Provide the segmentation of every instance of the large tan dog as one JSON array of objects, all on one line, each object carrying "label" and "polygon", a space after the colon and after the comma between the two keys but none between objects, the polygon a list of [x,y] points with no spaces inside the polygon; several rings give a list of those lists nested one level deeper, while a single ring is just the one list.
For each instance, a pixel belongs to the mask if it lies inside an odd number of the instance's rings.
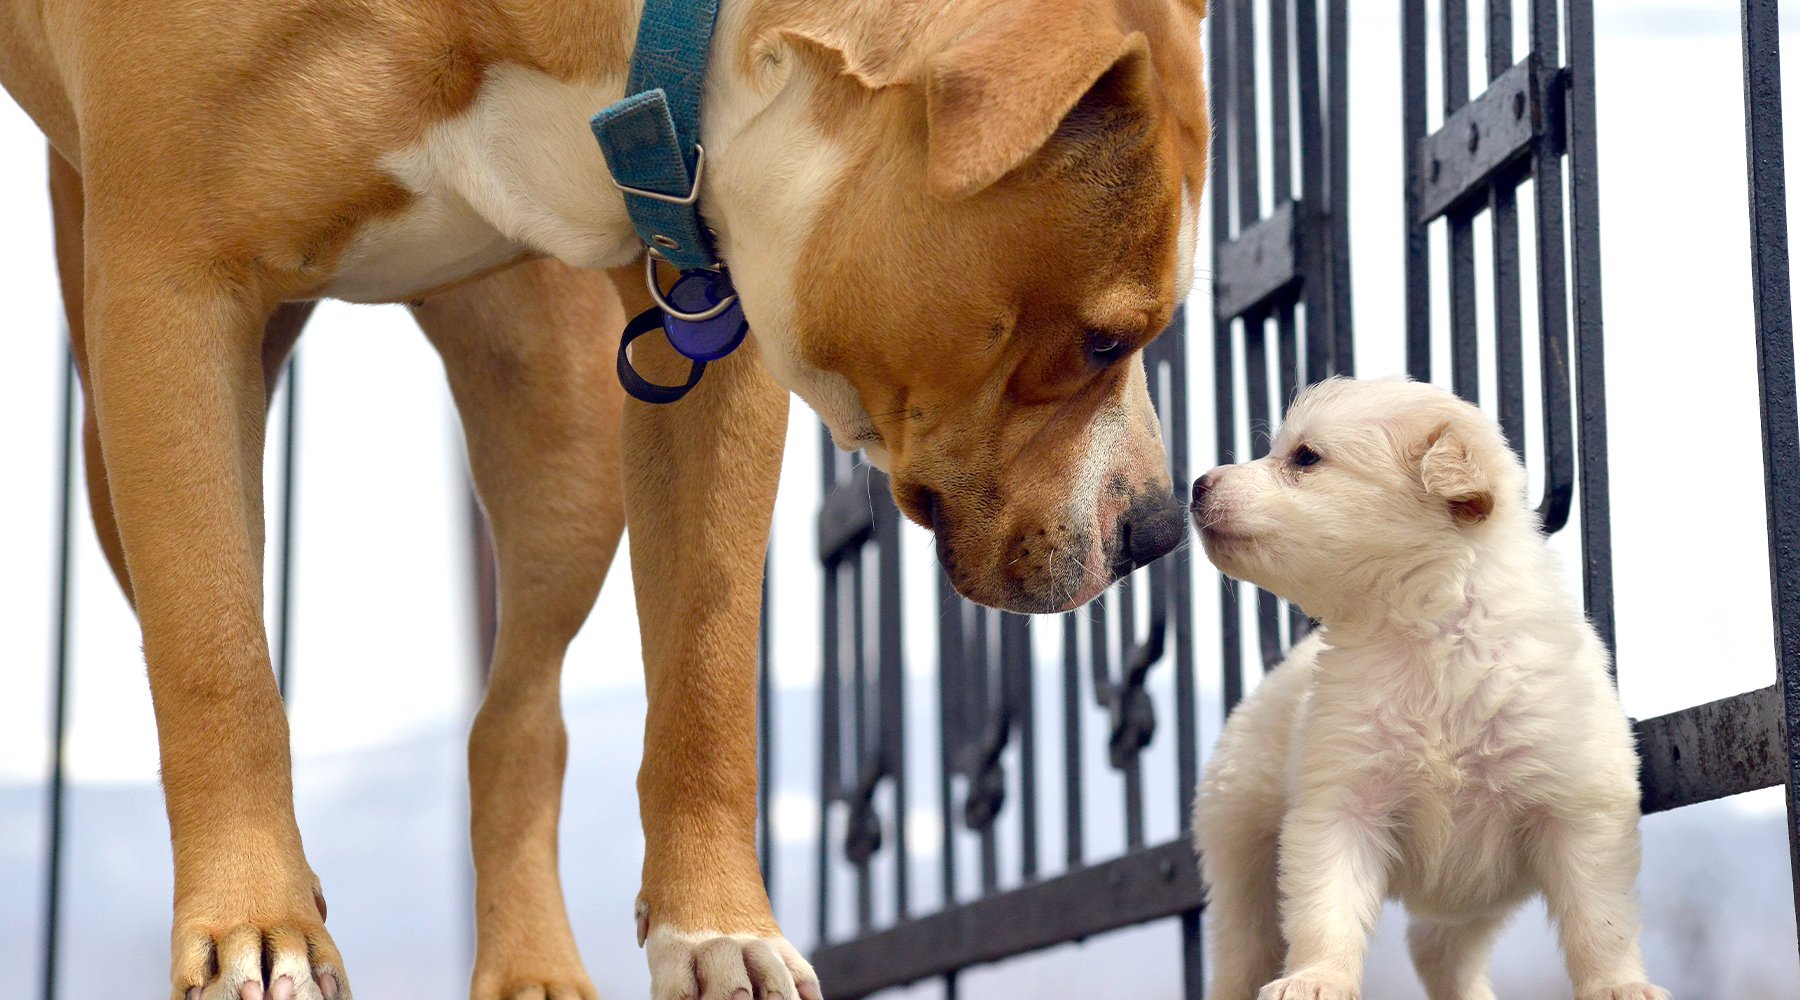
[{"label": "large tan dog", "polygon": [[[650,701],[640,788],[646,852],[637,916],[657,998],[819,997],[818,982],[774,922],[754,857],[754,648],[762,564],[790,389],[814,406],[838,440],[889,470],[900,509],[937,532],[940,559],[970,598],[1026,612],[1072,608],[1174,543],[1181,530],[1137,351],[1163,327],[1188,287],[1208,135],[1197,43],[1203,0],[725,0],[708,70],[702,136],[709,159],[701,202],[742,295],[754,338],[676,406],[622,405],[611,362],[625,314],[644,305],[637,243],[586,120],[621,95],[640,10],[631,0],[12,0],[0,16],[0,81],[48,135],[64,290],[89,404],[85,442],[100,538],[142,621],[175,861],[172,998],[348,997],[350,988],[292,812],[287,727],[271,673],[261,612],[261,462],[267,389],[314,298],[409,302],[442,357],[465,424],[473,475],[497,543],[501,617],[491,685],[471,732],[472,838],[478,877],[475,997],[591,998],[557,884],[556,835],[565,741],[557,695],[563,649],[587,613],[628,521]],[[635,355],[650,376],[676,372],[666,348]]]}]

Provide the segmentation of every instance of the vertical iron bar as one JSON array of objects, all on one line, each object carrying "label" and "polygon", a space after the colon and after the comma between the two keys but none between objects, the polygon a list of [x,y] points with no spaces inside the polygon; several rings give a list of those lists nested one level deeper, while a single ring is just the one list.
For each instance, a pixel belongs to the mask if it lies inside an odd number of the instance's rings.
[{"label": "vertical iron bar", "polygon": [[[1280,394],[1272,409],[1283,416],[1303,385],[1298,367],[1298,348],[1295,327],[1296,304],[1288,301],[1277,308],[1278,381]],[[1277,647],[1285,651],[1305,631],[1307,618],[1297,605],[1279,602],[1287,606],[1288,640],[1283,644],[1277,634]],[[1309,273],[1304,281],[1308,303],[1314,298],[1313,288],[1323,288],[1322,276]],[[1309,307],[1309,349],[1316,342],[1323,348],[1325,337],[1313,335],[1311,316],[1319,314]],[[1323,216],[1318,216],[1321,223],[1326,221]],[[1317,258],[1317,250],[1309,252]],[[1271,423],[1271,435],[1276,426]],[[1319,351],[1321,361],[1325,352]]]},{"label": "vertical iron bar", "polygon": [[1083,865],[1083,795],[1081,738],[1082,734],[1081,714],[1083,710],[1080,693],[1079,644],[1077,612],[1062,615],[1063,633],[1063,689],[1066,864],[1070,871]]},{"label": "vertical iron bar", "polygon": [[[839,795],[841,755],[840,731],[842,724],[839,692],[840,670],[840,574],[836,563],[828,563],[825,568],[822,608],[821,732],[822,736],[819,795],[819,831],[817,865],[818,897],[818,938],[821,943],[831,940],[831,881],[832,861],[830,813]],[[829,496],[837,481],[838,455],[829,433],[821,429],[822,494]]]},{"label": "vertical iron bar", "polygon": [[[1175,740],[1178,828],[1185,839],[1191,829],[1195,791],[1198,779],[1198,732],[1194,653],[1192,547],[1183,545],[1160,562],[1154,570],[1168,575],[1166,592],[1174,633]],[[1159,343],[1158,353],[1167,355],[1157,385],[1166,386],[1165,404],[1157,409],[1163,416],[1172,479],[1178,493],[1187,488],[1192,471],[1190,456],[1186,339],[1187,325],[1185,308],[1178,308],[1169,328]],[[1201,914],[1197,909],[1181,915],[1184,992],[1186,1000],[1201,1000],[1204,971],[1201,943]],[[1316,0],[1299,0],[1304,5]]]},{"label": "vertical iron bar", "polygon": [[54,680],[50,742],[50,759],[44,928],[41,993],[44,1000],[55,1000],[59,953],[66,763],[65,746],[68,712],[68,687],[73,558],[74,425],[77,373],[71,348],[65,350],[63,358],[64,376],[60,402],[58,470],[60,493],[57,508],[57,575],[52,664]]},{"label": "vertical iron bar", "polygon": [[[1181,545],[1162,561],[1169,578],[1168,589],[1174,635],[1175,746],[1179,828],[1184,834],[1191,828],[1193,799],[1198,776],[1198,739],[1194,652],[1192,546]],[[1172,477],[1177,493],[1188,489],[1192,474],[1189,423],[1186,344],[1187,318],[1185,309],[1178,309],[1167,334],[1167,404],[1158,411],[1164,414]]]},{"label": "vertical iron bar", "polygon": [[[1473,214],[1455,209],[1447,217],[1450,304],[1451,308],[1450,341],[1453,391],[1472,402],[1479,398],[1479,359],[1476,305]],[[1443,119],[1447,119],[1469,101],[1469,57],[1468,0],[1442,0],[1443,68]]]},{"label": "vertical iron bar", "polygon": [[1800,429],[1796,422],[1796,395],[1784,167],[1784,145],[1780,83],[1778,4],[1773,0],[1742,0],[1742,23],[1755,311],[1760,391],[1775,650],[1784,704],[1782,735],[1785,744],[1791,875],[1795,884],[1796,911],[1800,913],[1800,577]]},{"label": "vertical iron bar", "polygon": [[1234,90],[1237,104],[1234,131],[1236,160],[1234,173],[1238,191],[1238,226],[1240,233],[1261,217],[1259,189],[1260,174],[1257,117],[1256,82],[1254,17],[1250,0],[1239,0],[1233,6],[1232,24],[1239,56]]},{"label": "vertical iron bar", "polygon": [[945,573],[939,572],[937,582],[939,609],[939,652],[940,774],[939,801],[942,825],[942,885],[943,905],[947,908],[957,903],[956,881],[957,831],[954,788],[954,777],[959,767],[958,754],[966,739],[963,706],[965,688],[963,619],[964,605]]},{"label": "vertical iron bar", "polygon": [[1610,522],[1610,504],[1600,252],[1593,0],[1567,0],[1565,15],[1568,40],[1566,120],[1570,196],[1572,273],[1574,288],[1576,379],[1581,452],[1579,490],[1581,499],[1584,595],[1589,617],[1609,651],[1616,648]]},{"label": "vertical iron bar", "polygon": [[[1280,409],[1285,411],[1286,406],[1295,396],[1302,385],[1298,344],[1296,304],[1290,301],[1282,304],[1276,308],[1277,341],[1277,377],[1279,397],[1277,402]],[[1270,429],[1271,435],[1274,430],[1273,424]]]},{"label": "vertical iron bar", "polygon": [[1017,728],[1019,756],[1019,805],[1021,876],[1027,881],[1034,880],[1039,872],[1036,747],[1035,742],[1034,679],[1032,675],[1032,653],[1028,618],[1022,615],[1001,614],[1002,670],[1013,721]]},{"label": "vertical iron bar", "polygon": [[[972,746],[981,746],[986,740],[986,727],[991,716],[990,675],[994,661],[990,640],[990,625],[995,612],[983,607],[974,607],[973,612],[973,639],[966,648],[971,697],[967,716],[971,724]],[[995,822],[989,822],[979,830],[982,895],[992,895],[998,889],[998,858]],[[1002,696],[999,691],[991,694]],[[971,761],[979,766],[980,761]]]},{"label": "vertical iron bar", "polygon": [[[1270,400],[1266,342],[1266,313],[1259,309],[1244,316],[1244,348],[1247,416],[1250,432],[1249,450],[1252,460],[1266,455],[1274,428],[1274,409]],[[1265,673],[1280,661],[1282,646],[1279,625],[1280,615],[1278,599],[1266,590],[1257,587],[1255,595],[1259,646]]]},{"label": "vertical iron bar", "polygon": [[[1569,345],[1561,151],[1549,142],[1539,141],[1533,144],[1532,163],[1536,217],[1542,420],[1545,467],[1545,494],[1539,509],[1545,533],[1555,533],[1567,523],[1574,483],[1574,466],[1568,357]],[[1556,0],[1532,0],[1531,44],[1541,74],[1552,74],[1559,61],[1558,18]],[[1542,92],[1552,92],[1549,79],[1538,81]]]},{"label": "vertical iron bar", "polygon": [[[1214,125],[1226,140],[1219,145],[1228,151],[1226,161],[1215,173],[1216,183],[1213,196],[1212,247],[1224,246],[1231,238],[1231,202],[1225,183],[1243,167],[1229,152],[1235,147],[1237,131],[1233,114],[1235,79],[1232,63],[1232,48],[1227,38],[1229,21],[1238,17],[1237,4],[1227,8],[1230,19],[1216,13],[1209,29],[1209,53],[1213,76],[1210,90]],[[1215,305],[1212,327],[1214,363],[1215,445],[1218,464],[1231,464],[1235,450],[1235,414],[1232,318],[1219,314]],[[1227,712],[1242,698],[1241,641],[1235,605],[1235,583],[1221,574],[1219,582],[1221,613],[1220,637],[1222,689]]]},{"label": "vertical iron bar", "polygon": [[772,891],[772,869],[773,847],[772,824],[773,748],[773,696],[771,650],[770,576],[773,533],[771,529],[771,549],[766,551],[761,589],[758,638],[758,760],[759,863],[766,891]]},{"label": "vertical iron bar", "polygon": [[[1329,244],[1332,250],[1331,268],[1330,325],[1333,343],[1330,371],[1349,375],[1355,371],[1351,304],[1352,295],[1350,274],[1348,148],[1348,51],[1347,0],[1327,0],[1328,26],[1329,76],[1327,103],[1329,107],[1328,145],[1329,149]],[[1309,381],[1317,381],[1320,375],[1309,372]]]},{"label": "vertical iron bar", "polygon": [[[1116,660],[1120,670],[1115,692],[1121,706],[1128,704],[1125,700],[1131,684],[1128,673],[1132,651],[1137,644],[1136,593],[1140,583],[1140,574],[1133,573],[1115,588],[1118,598],[1118,643]],[[1134,849],[1144,844],[1144,803],[1141,753],[1133,752],[1123,772],[1127,846]]]},{"label": "vertical iron bar", "polygon": [[[1522,294],[1520,282],[1520,241],[1516,186],[1512,179],[1499,179],[1492,185],[1490,198],[1493,256],[1496,390],[1499,422],[1511,448],[1523,459],[1525,455],[1524,380],[1522,346]],[[1488,77],[1491,82],[1512,67],[1512,0],[1488,0],[1487,55]]]},{"label": "vertical iron bar", "polygon": [[[1201,929],[1202,910],[1192,910],[1180,914],[1180,931],[1182,944],[1183,970],[1182,993],[1184,1000],[1202,1000],[1204,993],[1204,968]],[[1301,0],[1301,2],[1312,2],[1312,0]]]},{"label": "vertical iron bar", "polygon": [[300,376],[299,355],[297,348],[286,364],[282,461],[282,515],[279,539],[280,567],[276,583],[278,636],[275,655],[278,689],[284,701],[288,693],[293,642],[292,635],[292,597],[295,512],[295,479],[297,447],[297,423]]},{"label": "vertical iron bar", "polygon": [[1402,37],[1403,63],[1403,138],[1406,187],[1404,201],[1406,243],[1405,286],[1406,365],[1409,376],[1422,382],[1431,378],[1430,256],[1429,228],[1418,219],[1421,184],[1419,147],[1426,134],[1426,33],[1424,0],[1403,0]]},{"label": "vertical iron bar", "polygon": [[[1333,225],[1326,190],[1325,149],[1320,103],[1317,0],[1298,0],[1295,33],[1298,97],[1302,157],[1300,202],[1302,211],[1297,223],[1304,235],[1301,245],[1302,294],[1305,308],[1306,347],[1304,372],[1293,372],[1295,387],[1320,380],[1329,367],[1334,344],[1332,329],[1334,314],[1329,305],[1332,290],[1327,277],[1333,247],[1325,231]],[[1293,335],[1293,306],[1284,306],[1279,314],[1284,351],[1286,338]],[[1294,393],[1284,380],[1282,402],[1291,399]],[[1283,356],[1283,376],[1289,376],[1287,358]]]},{"label": "vertical iron bar", "polygon": [[[1270,192],[1271,204],[1278,205],[1293,198],[1293,165],[1290,136],[1292,131],[1288,7],[1293,0],[1268,0],[1271,104],[1272,181]],[[1307,149],[1304,131],[1302,135],[1303,171]],[[1302,7],[1307,6],[1307,0],[1299,0]]]},{"label": "vertical iron bar", "polygon": [[880,722],[879,761],[892,786],[893,802],[894,896],[897,918],[904,921],[909,915],[909,867],[906,818],[908,805],[905,742],[905,678],[903,648],[901,546],[899,516],[884,478],[872,492],[871,502],[875,505],[875,542],[879,560],[877,596],[880,701],[878,707]]},{"label": "vertical iron bar", "polygon": [[[851,712],[852,723],[848,766],[849,786],[860,782],[880,750],[880,743],[870,737],[869,700],[876,687],[870,682],[869,671],[868,623],[869,609],[866,590],[867,562],[867,545],[858,548],[846,561],[852,581]],[[858,931],[867,933],[872,923],[872,882],[871,857],[855,861],[857,881],[856,907]],[[877,683],[881,665],[876,663]]]}]

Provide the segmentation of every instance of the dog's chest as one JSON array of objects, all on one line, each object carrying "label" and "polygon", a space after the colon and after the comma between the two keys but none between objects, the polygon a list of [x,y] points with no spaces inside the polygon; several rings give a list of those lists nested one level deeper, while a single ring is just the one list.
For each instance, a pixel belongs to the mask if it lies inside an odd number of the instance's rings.
[{"label": "dog's chest", "polygon": [[384,156],[381,166],[415,197],[400,214],[365,224],[352,238],[322,294],[354,301],[395,301],[466,278],[528,255],[548,255],[580,267],[612,267],[629,261],[637,249],[636,237],[587,123],[593,113],[622,94],[623,79],[573,85],[521,66],[491,66],[473,104],[459,116],[434,125],[417,144]]},{"label": "dog's chest", "polygon": [[1501,903],[1516,897],[1524,885],[1523,833],[1550,759],[1545,754],[1552,736],[1518,673],[1492,666],[1488,653],[1472,651],[1469,662],[1442,664],[1427,683],[1389,686],[1371,707],[1365,742],[1376,782],[1386,790],[1398,856],[1390,889],[1417,909],[1451,911]]}]

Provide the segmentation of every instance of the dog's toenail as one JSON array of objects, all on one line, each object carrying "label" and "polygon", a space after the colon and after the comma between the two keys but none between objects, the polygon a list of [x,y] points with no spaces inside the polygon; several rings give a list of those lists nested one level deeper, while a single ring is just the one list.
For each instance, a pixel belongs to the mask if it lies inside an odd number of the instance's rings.
[{"label": "dog's toenail", "polygon": [[239,1000],[265,1000],[264,990],[260,981],[250,981],[242,984],[239,989],[238,994]]},{"label": "dog's toenail", "polygon": [[201,987],[197,986],[193,986],[187,991],[186,1000],[199,1000],[201,992]]},{"label": "dog's toenail", "polygon": [[268,993],[268,1000],[291,1000],[293,993],[293,985],[291,977],[283,975],[275,980]]},{"label": "dog's toenail", "polygon": [[338,983],[334,975],[328,972],[317,974],[316,981],[322,995],[327,1000],[334,1000],[338,993]]},{"label": "dog's toenail", "polygon": [[738,988],[732,995],[731,1000],[752,1000],[751,993],[748,989],[742,988]]},{"label": "dog's toenail", "polygon": [[313,899],[321,921],[327,920],[327,904],[321,892],[316,889],[313,894]]}]

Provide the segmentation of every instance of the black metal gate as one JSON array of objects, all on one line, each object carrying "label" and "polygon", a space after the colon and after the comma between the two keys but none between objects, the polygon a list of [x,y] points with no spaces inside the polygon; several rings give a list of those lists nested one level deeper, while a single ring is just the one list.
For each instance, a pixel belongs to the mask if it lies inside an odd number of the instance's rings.
[{"label": "black metal gate", "polygon": [[[1197,760],[1194,563],[1185,547],[1122,584],[1091,609],[1061,616],[1059,643],[1024,619],[970,606],[938,579],[935,730],[910,724],[902,644],[901,522],[878,475],[838,454],[826,439],[819,549],[825,575],[816,967],[834,1000],[941,976],[953,997],[960,970],[1138,923],[1178,919],[1187,997],[1201,996],[1201,893],[1187,836]],[[1476,400],[1489,364],[1500,424],[1544,487],[1538,506],[1548,533],[1579,527],[1585,604],[1609,648],[1614,640],[1598,218],[1592,0],[1487,0],[1485,86],[1471,87],[1469,0],[1444,0],[1429,36],[1425,0],[1402,0],[1407,371],[1418,379],[1447,375],[1457,393]],[[1215,3],[1207,31],[1216,157],[1211,183],[1215,301],[1211,325],[1218,463],[1262,454],[1254,428],[1270,426],[1299,386],[1353,367],[1348,202],[1347,0],[1237,0]],[[1785,783],[1796,874],[1800,866],[1800,436],[1797,432],[1779,81],[1777,3],[1743,0],[1742,27],[1755,299],[1777,675],[1772,686],[1637,723],[1647,813]],[[1266,670],[1309,623],[1268,594],[1222,579],[1217,667],[1227,709],[1243,695],[1245,649]],[[1145,357],[1176,483],[1190,482],[1186,338],[1205,328],[1181,315]],[[907,845],[908,741],[934,740],[939,831],[934,870],[921,875]],[[1088,697],[1106,710],[1105,756],[1125,787],[1117,808],[1092,802],[1082,721]],[[1476,227],[1491,238],[1490,338],[1479,337]],[[1156,740],[1173,741],[1175,787],[1146,787],[1139,763]],[[1146,840],[1145,796],[1173,799],[1180,826],[1173,840]],[[1036,658],[1049,645],[1062,666],[1054,721],[1041,720],[1036,687],[1052,674]],[[1098,855],[1083,844],[1096,822],[1123,826],[1123,850]],[[1039,777],[1039,738],[1061,738],[1063,774]],[[1448,329],[1433,329],[1432,269],[1446,276]],[[1440,59],[1441,94],[1427,95],[1430,58]],[[1514,14],[1523,18],[1528,51],[1514,53]],[[1520,278],[1535,275],[1536,301],[1527,313]],[[1169,675],[1160,706],[1149,692],[1156,674]],[[973,849],[978,877],[969,879],[958,853]],[[1535,240],[1522,246],[1520,210],[1528,212]],[[1062,844],[1061,859],[1044,857],[1046,832]],[[1538,365],[1526,371],[1527,331],[1533,332]],[[1444,252],[1432,253],[1431,227],[1442,226]],[[916,905],[928,878],[935,906]]]}]

